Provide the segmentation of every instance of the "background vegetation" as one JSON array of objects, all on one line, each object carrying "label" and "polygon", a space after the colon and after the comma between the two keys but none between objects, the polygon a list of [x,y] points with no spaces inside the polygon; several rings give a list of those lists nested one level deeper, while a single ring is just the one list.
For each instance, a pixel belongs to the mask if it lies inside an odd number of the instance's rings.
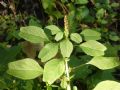
[{"label": "background vegetation", "polygon": [[[32,80],[23,80],[12,76],[5,72],[8,70],[8,63],[15,61],[17,61],[21,59],[28,58],[36,59],[37,62],[43,67],[44,67],[45,63],[40,60],[39,61],[38,55],[39,51],[43,48],[45,43],[37,44],[32,43],[28,41],[25,41],[23,37],[19,35],[21,26],[22,27],[29,26],[36,26],[42,28],[43,28],[50,25],[54,25],[58,26],[61,30],[62,31],[64,31],[64,16],[67,15],[68,21],[68,26],[70,33],[79,33],[84,38],[83,42],[87,41],[92,36],[95,38],[91,38],[97,40],[107,47],[107,49],[104,56],[107,57],[120,57],[120,28],[119,30],[120,24],[120,0],[0,0],[0,90],[60,90],[64,89],[64,85],[60,82],[65,79],[62,77],[57,80],[49,87],[46,84],[42,79],[41,76],[36,78]],[[91,65],[79,67],[79,65],[81,65],[87,62],[92,58],[91,56],[84,53],[79,47],[75,47],[78,44],[74,44],[75,48],[72,53],[69,63],[70,69],[77,67],[78,68],[70,72],[71,84],[72,86],[76,86],[79,90],[91,90],[100,82],[106,80],[112,80],[120,82],[120,68],[119,66],[115,68],[111,69],[103,70],[103,71],[96,67]],[[45,32],[49,38],[50,39],[54,42],[61,40],[60,36],[54,40],[53,35],[51,35],[49,31],[45,29]],[[100,34],[93,33],[95,32],[90,33],[84,32],[82,32],[86,30],[91,30],[96,31]],[[75,43],[80,41],[73,38],[71,41],[76,41],[72,43]],[[59,55],[55,57],[60,57]]]}]

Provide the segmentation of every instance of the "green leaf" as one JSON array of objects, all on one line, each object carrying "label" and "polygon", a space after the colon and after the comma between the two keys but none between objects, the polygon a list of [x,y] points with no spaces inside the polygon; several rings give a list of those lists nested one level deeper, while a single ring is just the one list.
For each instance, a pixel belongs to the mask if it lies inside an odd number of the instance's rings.
[{"label": "green leaf", "polygon": [[120,39],[118,35],[116,35],[118,34],[114,32],[110,32],[109,37],[110,40],[115,41],[119,41]]},{"label": "green leaf", "polygon": [[73,50],[73,44],[67,39],[64,40],[60,42],[60,47],[61,53],[63,57],[70,57],[71,54]]},{"label": "green leaf", "polygon": [[85,18],[89,15],[89,9],[87,7],[83,6],[79,8],[77,8],[77,11],[76,16],[77,20],[81,20]]},{"label": "green leaf", "polygon": [[78,4],[87,4],[88,2],[88,0],[75,0],[75,3]]},{"label": "green leaf", "polygon": [[86,29],[82,31],[81,34],[82,35],[83,35],[85,41],[92,40],[97,40],[101,39],[101,33],[98,32],[90,29]]},{"label": "green leaf", "polygon": [[120,5],[120,3],[114,2],[112,4],[111,2],[111,7],[116,8],[118,8]]},{"label": "green leaf", "polygon": [[60,32],[56,34],[55,39],[56,41],[60,41],[62,39],[64,34],[62,33],[64,32]]},{"label": "green leaf", "polygon": [[[51,13],[50,13],[52,17],[54,17],[58,19],[63,18],[65,16],[59,11],[51,11]],[[53,21],[51,20],[50,20],[51,22]]]},{"label": "green leaf", "polygon": [[42,27],[41,22],[35,17],[31,16],[29,22],[29,26],[35,26]]},{"label": "green leaf", "polygon": [[32,90],[34,86],[32,85],[34,84],[33,80],[26,80],[25,83],[25,87],[23,84],[23,89],[26,90]]},{"label": "green leaf", "polygon": [[100,69],[104,70],[109,69],[111,69],[120,65],[120,62],[118,57],[94,57],[92,60],[87,63],[88,64],[94,65],[95,66]]},{"label": "green leaf", "polygon": [[113,36],[111,35],[109,36],[110,40],[115,41],[119,41],[120,40],[119,36]]},{"label": "green leaf", "polygon": [[106,11],[102,8],[98,10],[96,14],[96,17],[99,19],[104,17],[105,12]]},{"label": "green leaf", "polygon": [[78,30],[76,28],[78,23],[75,21],[76,12],[75,9],[74,5],[69,5],[70,11],[68,15],[67,16],[69,24],[69,28],[71,32],[76,32]]},{"label": "green leaf", "polygon": [[43,62],[45,62],[49,60],[55,56],[57,54],[58,50],[58,44],[54,43],[49,43],[44,46],[46,47],[43,47],[38,56],[41,60]]},{"label": "green leaf", "polygon": [[52,90],[52,86],[47,86],[47,90]]},{"label": "green leaf", "polygon": [[19,36],[25,39],[25,40],[29,41],[33,43],[40,43],[44,41],[49,41],[45,33],[44,34],[44,30],[39,27],[35,26],[28,26],[24,27],[21,27],[20,30]]},{"label": "green leaf", "polygon": [[77,33],[73,33],[70,35],[70,39],[75,42],[78,43],[82,42],[82,37]]},{"label": "green leaf", "polygon": [[73,90],[78,90],[77,87],[78,86],[73,86]]},{"label": "green leaf", "polygon": [[11,62],[8,64],[8,69],[7,73],[11,75],[25,80],[29,79],[33,79],[39,76],[43,73],[43,70],[35,60],[28,58],[20,60],[17,61]]},{"label": "green leaf", "polygon": [[49,84],[55,83],[53,82],[55,81],[64,73],[65,69],[64,60],[60,59],[54,59],[49,61],[45,64],[43,76],[43,81],[47,82]]},{"label": "green leaf", "polygon": [[45,28],[51,31],[52,35],[54,35],[61,31],[56,25],[48,25],[50,26],[46,26]]},{"label": "green leaf", "polygon": [[[110,69],[106,70],[97,70],[97,72],[96,72],[91,76],[88,78],[87,79],[87,83],[89,86],[89,90],[93,90],[94,87],[100,82],[106,80],[116,80],[113,74],[115,71],[115,69]],[[87,66],[89,66],[88,64]],[[90,69],[90,68],[89,67],[89,69]]]},{"label": "green leaf", "polygon": [[40,0],[42,1],[42,5],[44,9],[50,8],[54,5],[54,1],[56,0]]},{"label": "green leaf", "polygon": [[117,81],[105,80],[107,81],[103,81],[97,84],[95,88],[92,90],[120,90],[120,83],[116,82]]},{"label": "green leaf", "polygon": [[107,48],[102,44],[98,42],[93,40],[90,40],[86,42],[81,44],[80,46],[84,52],[88,55],[93,56],[100,56],[104,55],[104,52]]},{"label": "green leaf", "polygon": [[21,54],[21,46],[20,45],[16,46],[12,46],[11,48],[4,48],[4,47],[0,45],[0,67],[3,66],[3,67],[9,63],[9,62],[14,61],[14,60],[17,56],[17,54],[18,56],[20,52]]},{"label": "green leaf", "polygon": [[92,71],[93,70],[89,70],[91,69],[85,64],[82,64],[76,67],[73,67],[73,69],[71,73],[70,74],[72,77],[72,79],[78,79],[79,78],[83,80],[87,78],[90,73],[91,75]]},{"label": "green leaf", "polygon": [[99,19],[98,22],[99,23],[103,25],[107,24],[109,22],[107,20],[103,19]]}]

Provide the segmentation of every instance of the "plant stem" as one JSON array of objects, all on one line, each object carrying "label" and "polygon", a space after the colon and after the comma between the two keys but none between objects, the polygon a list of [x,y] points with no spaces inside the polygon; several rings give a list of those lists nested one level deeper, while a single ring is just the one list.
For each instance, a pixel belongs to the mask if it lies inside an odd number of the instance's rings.
[{"label": "plant stem", "polygon": [[[65,72],[67,80],[67,90],[71,90],[70,82],[69,69],[68,63],[69,59],[70,58],[65,58]],[[64,18],[64,33],[66,38],[68,38],[69,34],[69,28],[67,15],[65,15]]]},{"label": "plant stem", "polygon": [[86,63],[87,64],[82,64],[73,68],[71,71],[71,72],[77,69],[86,65],[88,64]]},{"label": "plant stem", "polygon": [[65,61],[65,72],[67,79],[67,90],[71,90],[70,82],[69,69],[68,62],[68,58],[66,58]]},{"label": "plant stem", "polygon": [[47,90],[52,90],[51,86],[47,83],[46,82]]}]

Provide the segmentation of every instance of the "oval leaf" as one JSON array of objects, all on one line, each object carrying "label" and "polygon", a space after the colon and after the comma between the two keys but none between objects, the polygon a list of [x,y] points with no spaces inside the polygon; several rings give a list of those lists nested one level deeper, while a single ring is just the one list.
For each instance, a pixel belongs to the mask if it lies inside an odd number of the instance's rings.
[{"label": "oval leaf", "polygon": [[73,33],[70,35],[70,39],[76,43],[78,43],[82,42],[82,37],[77,33]]},{"label": "oval leaf", "polygon": [[78,86],[73,86],[73,90],[78,90],[77,87]]},{"label": "oval leaf", "polygon": [[60,32],[56,34],[55,39],[56,41],[60,41],[62,39],[64,34],[62,33],[64,32]]},{"label": "oval leaf", "polygon": [[70,57],[71,54],[73,50],[73,44],[67,39],[64,40],[60,42],[60,47],[61,53],[63,57]]},{"label": "oval leaf", "polygon": [[96,14],[96,16],[98,19],[103,18],[106,11],[104,11],[106,10],[102,8],[98,10]]},{"label": "oval leaf", "polygon": [[80,46],[84,52],[88,55],[93,56],[100,56],[104,55],[104,52],[107,48],[102,44],[98,42],[93,40],[90,40],[86,42],[81,44]]},{"label": "oval leaf", "polygon": [[54,59],[49,61],[45,64],[43,76],[43,81],[48,82],[46,83],[51,84],[56,80],[64,73],[65,69],[64,60],[60,59]]},{"label": "oval leaf", "polygon": [[46,47],[43,47],[38,56],[41,60],[43,62],[45,62],[52,58],[57,54],[58,50],[58,44],[54,43],[50,43],[46,45],[44,46]]},{"label": "oval leaf", "polygon": [[85,41],[92,40],[97,40],[101,39],[101,33],[98,32],[90,29],[86,29],[82,31],[81,34],[82,35],[83,35]]},{"label": "oval leaf", "polygon": [[115,41],[119,41],[120,39],[120,37],[116,34],[118,33],[113,32],[110,32],[109,37],[110,40]]},{"label": "oval leaf", "polygon": [[45,33],[44,34],[44,30],[39,27],[35,26],[27,26],[25,27],[21,27],[20,30],[19,36],[23,38],[28,41],[32,42],[33,43],[40,43],[44,41],[48,41],[48,39]]},{"label": "oval leaf", "polygon": [[54,35],[61,31],[56,25],[48,25],[50,26],[46,26],[45,28],[51,31],[52,35]]},{"label": "oval leaf", "polygon": [[8,69],[7,73],[11,75],[25,80],[29,79],[33,79],[39,76],[43,73],[43,70],[40,66],[35,60],[28,58],[20,60],[17,61],[11,62],[8,64]]},{"label": "oval leaf", "polygon": [[92,90],[120,90],[120,83],[116,82],[117,81],[105,80],[107,81],[103,81],[97,84],[97,86]]},{"label": "oval leaf", "polygon": [[111,69],[120,65],[120,62],[118,57],[95,57],[89,62],[87,63],[95,66],[100,69],[104,70],[109,69]]}]

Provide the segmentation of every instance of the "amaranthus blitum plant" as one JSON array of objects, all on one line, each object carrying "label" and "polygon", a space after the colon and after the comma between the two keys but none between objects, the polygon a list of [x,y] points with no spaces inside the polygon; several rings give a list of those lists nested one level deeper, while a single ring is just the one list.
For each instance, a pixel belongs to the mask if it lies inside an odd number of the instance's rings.
[{"label": "amaranthus blitum plant", "polygon": [[[31,26],[21,27],[20,30],[19,36],[27,41],[31,42],[32,43],[39,44],[44,43],[44,45],[40,51],[38,55],[39,60],[36,61],[36,60],[29,58],[27,58],[20,60],[8,63],[8,74],[12,75],[18,78],[25,80],[33,79],[38,77],[42,78],[43,82],[47,83],[46,84],[46,89],[48,90],[52,90],[51,87],[53,87],[54,83],[58,81],[58,82],[60,85],[58,86],[62,89],[69,90],[77,90],[77,86],[72,86],[71,78],[77,73],[72,74],[70,73],[81,67],[91,65],[92,65],[98,68],[98,69],[105,70],[110,69],[116,67],[120,65],[120,62],[118,57],[106,57],[104,56],[105,52],[107,49],[105,45],[97,41],[101,39],[101,33],[96,31],[89,28],[81,31],[81,33],[74,32],[74,33],[71,32],[69,26],[67,15],[65,15],[64,20],[64,30],[61,29],[55,25],[51,25],[47,26],[43,29],[39,27],[35,26]],[[75,67],[71,67],[69,66],[69,62],[71,61],[75,62],[73,61],[75,60],[70,57],[75,56],[75,52],[77,52],[78,47],[80,50],[80,51],[87,55],[91,57],[88,61],[88,62],[77,65]],[[118,89],[115,90],[119,90],[120,88],[120,83],[113,81],[108,80],[106,81],[101,82],[92,90],[109,90],[109,88],[113,87]],[[51,35],[49,35],[44,32],[49,31],[50,31]],[[39,62],[42,62],[43,66],[43,67],[39,65]],[[42,75],[44,77],[39,77]]]}]

